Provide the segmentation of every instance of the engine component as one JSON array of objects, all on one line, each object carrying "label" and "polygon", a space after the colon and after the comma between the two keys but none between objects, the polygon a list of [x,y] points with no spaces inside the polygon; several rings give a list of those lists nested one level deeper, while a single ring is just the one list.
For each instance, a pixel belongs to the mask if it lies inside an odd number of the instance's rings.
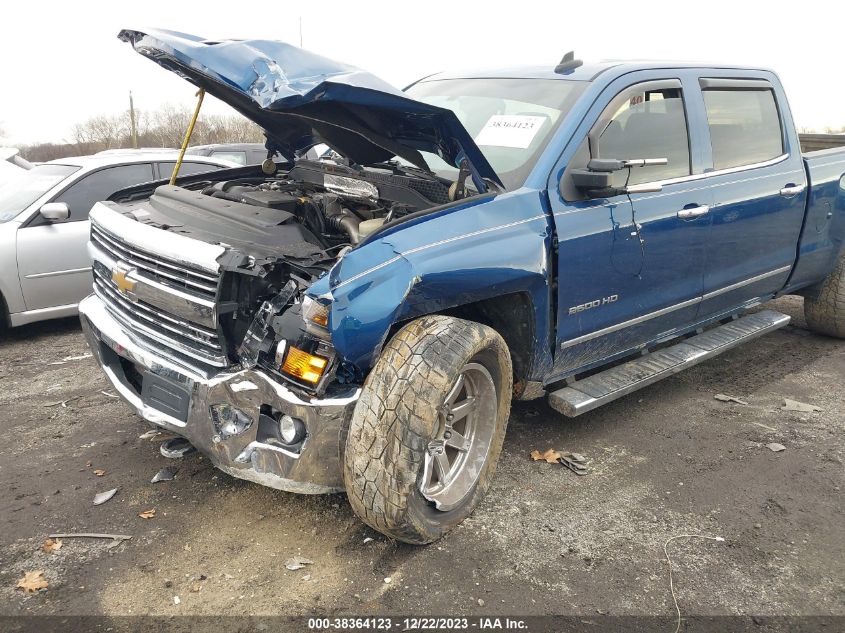
[{"label": "engine component", "polygon": [[373,184],[365,181],[327,173],[324,177],[324,184],[327,190],[331,192],[355,198],[376,202],[379,198],[379,192],[377,187]]},{"label": "engine component", "polygon": [[385,218],[377,218],[375,219],[365,220],[360,222],[358,229],[359,236],[362,240],[380,228],[385,222]]}]

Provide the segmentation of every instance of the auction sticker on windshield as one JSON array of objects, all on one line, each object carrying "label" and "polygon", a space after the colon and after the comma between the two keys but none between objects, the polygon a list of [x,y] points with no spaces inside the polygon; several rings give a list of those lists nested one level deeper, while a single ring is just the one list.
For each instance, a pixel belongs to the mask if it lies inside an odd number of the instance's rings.
[{"label": "auction sticker on windshield", "polygon": [[528,147],[548,117],[527,115],[492,115],[475,139],[478,145],[507,147],[524,149]]}]

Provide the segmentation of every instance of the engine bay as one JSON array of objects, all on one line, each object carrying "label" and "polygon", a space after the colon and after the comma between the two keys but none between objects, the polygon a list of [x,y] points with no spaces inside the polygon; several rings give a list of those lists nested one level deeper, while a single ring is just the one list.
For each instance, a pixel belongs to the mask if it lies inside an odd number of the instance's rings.
[{"label": "engine bay", "polygon": [[271,346],[279,340],[297,340],[306,348],[320,340],[303,332],[291,330],[291,323],[302,324],[301,315],[292,321],[278,321],[278,316],[287,309],[272,303],[285,295],[298,312],[304,290],[331,268],[346,251],[363,242],[384,225],[450,201],[450,182],[428,173],[389,162],[363,168],[329,162],[299,160],[288,169],[267,175],[256,167],[195,176],[180,182],[180,186],[160,185],[152,192],[139,189],[121,204],[120,211],[139,222],[225,248],[224,254],[218,258],[222,274],[216,304],[226,353],[233,364],[258,363],[277,371],[272,361]]},{"label": "engine bay", "polygon": [[175,231],[209,243],[224,245],[244,256],[241,264],[235,256],[220,264],[227,268],[254,268],[284,259],[308,276],[318,276],[349,247],[354,247],[385,224],[450,201],[450,183],[431,174],[389,163],[364,168],[326,162],[299,160],[289,169],[268,175],[255,168],[237,170],[237,174],[227,179],[211,180],[208,174],[193,177],[178,187],[163,185],[148,193],[148,200],[141,201],[141,192],[134,192],[125,208],[137,220],[164,230]]}]

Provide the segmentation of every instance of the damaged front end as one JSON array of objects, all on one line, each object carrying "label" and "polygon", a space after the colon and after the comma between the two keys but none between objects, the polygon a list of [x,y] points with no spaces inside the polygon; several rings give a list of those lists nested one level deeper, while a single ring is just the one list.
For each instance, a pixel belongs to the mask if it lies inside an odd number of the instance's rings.
[{"label": "damaged front end", "polygon": [[357,398],[364,373],[337,354],[329,330],[331,302],[308,291],[349,251],[382,225],[448,199],[447,185],[429,177],[412,177],[389,165],[354,172],[341,164],[298,162],[285,172],[212,182],[199,179],[182,187],[162,185],[148,199],[122,204],[98,203],[91,212],[92,231],[89,249],[93,264],[95,294],[80,304],[84,329],[97,358],[120,393],[143,418],[187,438],[225,472],[277,488],[299,492],[326,492],[342,489],[339,457],[341,433]]},{"label": "damaged front end", "polygon": [[[343,490],[340,462],[344,434],[371,362],[362,354],[338,353],[363,329],[366,315],[351,316],[343,310],[353,290],[346,285],[340,306],[333,301],[329,280],[345,256],[377,241],[376,233],[394,231],[396,225],[501,189],[501,181],[452,111],[412,99],[369,74],[282,43],[259,40],[219,42],[166,31],[122,31],[120,36],[140,53],[232,106],[265,130],[269,154],[280,153],[288,162],[192,176],[151,190],[146,184],[123,192],[112,202],[96,203],[90,214],[94,293],[79,304],[83,328],[94,355],[119,393],[142,418],[188,439],[218,467],[234,476],[292,492],[317,493]],[[429,153],[456,167],[457,181],[434,174],[420,152]],[[337,152],[331,160],[304,161],[302,153],[320,142]],[[379,345],[364,343],[371,357]]]},{"label": "damaged front end", "polygon": [[151,216],[160,212],[162,201],[158,193],[145,205],[130,205],[132,210],[100,204],[91,212],[92,234],[89,249],[94,265],[94,294],[79,304],[83,328],[97,360],[120,395],[146,420],[185,437],[218,467],[235,476],[280,489],[303,493],[324,493],[342,489],[337,441],[344,421],[348,420],[359,392],[358,386],[332,380],[338,369],[337,357],[319,322],[322,311],[309,308],[315,303],[303,294],[313,278],[308,275],[311,266],[319,266],[327,255],[268,258],[235,247],[198,241],[184,229],[152,221]]}]

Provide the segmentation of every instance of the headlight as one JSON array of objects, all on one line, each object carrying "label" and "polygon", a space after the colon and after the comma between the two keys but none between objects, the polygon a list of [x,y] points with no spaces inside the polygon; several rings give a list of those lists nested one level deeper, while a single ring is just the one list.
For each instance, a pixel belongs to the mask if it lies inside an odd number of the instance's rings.
[{"label": "headlight", "polygon": [[327,327],[328,323],[329,306],[321,303],[307,296],[303,298],[302,309],[303,318],[308,322],[314,323],[322,327]]},{"label": "headlight", "polygon": [[302,317],[305,323],[306,331],[322,339],[329,339],[328,324],[330,306],[322,303],[306,296],[303,300],[302,305]]}]

